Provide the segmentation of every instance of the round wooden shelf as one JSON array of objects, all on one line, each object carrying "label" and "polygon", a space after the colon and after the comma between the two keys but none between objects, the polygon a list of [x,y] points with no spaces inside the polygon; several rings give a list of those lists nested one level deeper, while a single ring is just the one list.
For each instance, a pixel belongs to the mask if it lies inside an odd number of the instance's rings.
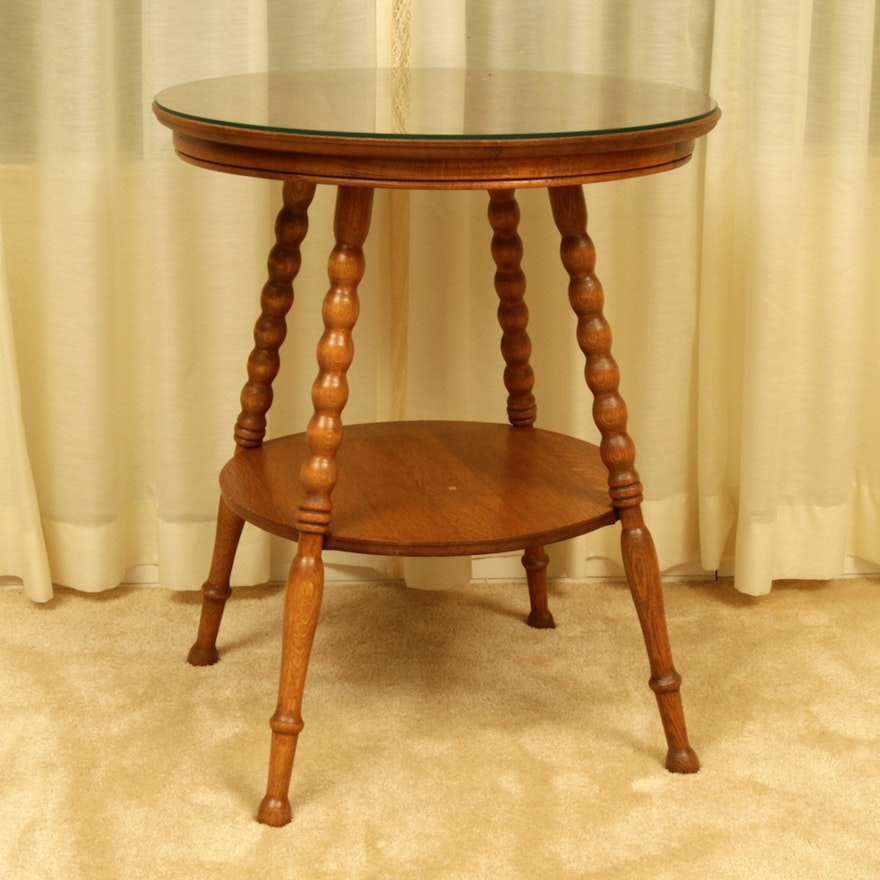
[{"label": "round wooden shelf", "polygon": [[[454,556],[507,551],[554,543],[612,523],[617,519],[607,493],[607,472],[594,445],[563,435],[534,428],[513,428],[507,425],[465,422],[421,421],[347,426],[337,457],[340,476],[333,494],[333,518],[324,544],[325,548],[384,555],[419,556]],[[240,516],[263,529],[290,539],[297,539],[297,510],[303,495],[298,472],[309,453],[305,433],[272,440],[258,448],[242,450],[221,470],[220,483],[225,502]]]}]

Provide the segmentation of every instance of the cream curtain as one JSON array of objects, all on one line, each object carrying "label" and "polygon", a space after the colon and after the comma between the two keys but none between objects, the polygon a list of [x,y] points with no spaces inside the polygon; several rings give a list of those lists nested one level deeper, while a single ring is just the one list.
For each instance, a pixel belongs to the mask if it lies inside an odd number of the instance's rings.
[{"label": "cream curtain", "polygon": [[[725,116],[688,167],[667,175],[589,187],[587,197],[646,496],[646,512],[664,568],[734,566],[738,589],[759,595],[778,578],[835,576],[855,559],[880,564],[880,400],[878,231],[878,24],[873,2],[854,0],[669,0],[665,3],[383,0],[356,2],[224,0],[209,4],[148,0],[100,4],[79,0],[6,0],[0,7],[0,208],[6,274],[0,277],[0,480],[0,576],[19,577],[34,600],[50,598],[53,582],[93,591],[116,586],[138,566],[158,566],[158,580],[168,588],[195,589],[207,573],[217,501],[216,473],[232,450],[231,430],[279,195],[274,184],[195,170],[177,160],[148,107],[158,89],[187,79],[288,66],[406,64],[550,67],[649,77],[713,92]],[[381,193],[373,219],[347,422],[406,417],[504,418],[500,354],[485,341],[495,319],[485,194]],[[545,193],[520,193],[541,425],[594,438]],[[307,413],[330,228],[333,192],[322,188],[315,204],[270,423],[273,435],[302,429]],[[552,549],[552,573],[577,577],[615,565],[617,536],[606,530]],[[292,547],[247,529],[234,576],[236,583],[259,582],[283,573]],[[516,559],[498,558],[406,569],[413,584],[519,573]],[[385,570],[380,559],[337,557],[340,578],[355,564]]]},{"label": "cream curtain", "polygon": [[725,0],[716,4],[711,87],[726,106],[725,136],[707,144],[706,199],[701,269],[698,376],[699,408],[700,526],[704,565],[713,567],[724,553],[724,542],[735,538],[737,586],[746,593],[763,593],[774,578],[822,578],[840,573],[844,557],[880,561],[878,506],[880,463],[876,451],[880,415],[878,339],[880,153],[880,23],[873,1],[746,3]]}]

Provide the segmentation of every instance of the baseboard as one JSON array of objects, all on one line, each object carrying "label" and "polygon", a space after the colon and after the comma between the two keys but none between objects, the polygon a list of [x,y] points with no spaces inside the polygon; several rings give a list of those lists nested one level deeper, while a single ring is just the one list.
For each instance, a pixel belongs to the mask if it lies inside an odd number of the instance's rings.
[{"label": "baseboard", "polygon": [[[401,580],[401,573],[392,560],[385,560],[381,557],[364,557],[359,554],[326,554],[325,573],[327,583],[397,582]],[[477,557],[472,560],[472,580],[477,582],[516,581],[524,578],[519,552],[485,557]],[[734,563],[732,557],[724,557],[717,571],[707,571],[696,562],[673,567],[662,572],[664,580],[711,580],[734,579]],[[621,580],[625,577],[622,566],[608,559],[592,559],[587,562],[584,579]],[[122,586],[159,587],[158,567],[154,565],[139,565],[127,571]],[[847,557],[840,577],[867,577],[880,575],[880,565],[855,557]],[[0,576],[0,590],[21,590],[23,585],[21,578],[9,576]],[[270,583],[284,583],[287,565],[283,566],[275,564],[271,573]],[[554,570],[551,563],[550,578],[560,580],[567,579],[564,572]]]}]

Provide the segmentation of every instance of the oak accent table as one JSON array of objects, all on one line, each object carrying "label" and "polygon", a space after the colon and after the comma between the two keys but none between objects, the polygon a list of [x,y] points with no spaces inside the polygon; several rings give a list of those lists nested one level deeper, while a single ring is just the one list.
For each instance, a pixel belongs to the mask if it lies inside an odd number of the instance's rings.
[{"label": "oak accent table", "polygon": [[[624,566],[648,650],[651,679],[668,745],[666,767],[673,772],[695,772],[700,765],[688,739],[668,638],[656,552],[641,513],[642,492],[615,360],[590,238],[582,184],[667,171],[688,162],[696,139],[713,128],[721,114],[709,96],[677,87],[597,76],[528,71],[428,69],[311,71],[233,76],[174,86],[157,95],[153,108],[159,121],[171,129],[177,154],[187,162],[217,171],[283,180],[283,205],[278,218],[235,433],[236,453],[220,474],[221,498],[214,555],[204,593],[200,629],[188,660],[195,665],[212,665],[234,557],[244,521],[299,542],[286,588],[279,698],[273,717],[268,787],[257,818],[278,827],[290,821],[289,785],[298,733],[302,730],[301,699],[323,591],[322,549],[408,556],[466,555],[523,549],[533,627],[554,626],[547,602],[545,545],[621,521]],[[487,189],[509,425],[430,421],[346,426],[342,424],[366,238],[374,188]],[[568,291],[601,441],[599,447],[533,427],[536,415],[515,189],[547,187],[569,281]],[[303,434],[262,442],[307,224],[307,211],[317,184],[336,184],[335,245],[329,260],[330,287],[322,308],[325,328],[317,347],[318,375],[312,387],[314,414]]]}]

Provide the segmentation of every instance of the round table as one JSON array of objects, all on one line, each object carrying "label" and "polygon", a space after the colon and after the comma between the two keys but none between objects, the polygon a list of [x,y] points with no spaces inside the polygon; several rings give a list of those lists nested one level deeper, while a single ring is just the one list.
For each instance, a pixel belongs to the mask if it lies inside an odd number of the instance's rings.
[{"label": "round table", "polygon": [[[695,772],[700,764],[689,742],[668,638],[656,552],[641,513],[642,493],[607,322],[603,315],[604,291],[596,276],[582,183],[654,174],[688,162],[696,139],[713,128],[721,114],[710,96],[658,83],[555,72],[410,68],[300,71],[222,77],[175,86],[158,94],[152,107],[159,121],[170,128],[179,157],[209,170],[283,180],[283,197],[235,431],[236,453],[220,474],[221,498],[213,560],[205,586],[198,636],[188,656],[193,665],[212,665],[237,544],[245,521],[299,542],[286,587],[279,699],[273,717],[268,788],[257,815],[261,822],[282,826],[292,817],[288,792],[301,715],[304,682],[323,592],[323,548],[406,556],[465,555],[522,549],[530,599],[529,625],[554,626],[547,602],[545,545],[621,521],[622,558],[644,637],[668,748],[665,766],[675,772]],[[482,189],[487,191],[509,424],[431,421],[342,426],[352,342],[373,194],[376,187],[416,189]],[[547,187],[561,246],[596,425],[602,435],[599,446],[534,427],[536,412],[515,190],[524,187]],[[317,184],[337,185],[335,232],[312,397],[314,413],[304,433],[265,442],[266,422],[311,203]]]}]

